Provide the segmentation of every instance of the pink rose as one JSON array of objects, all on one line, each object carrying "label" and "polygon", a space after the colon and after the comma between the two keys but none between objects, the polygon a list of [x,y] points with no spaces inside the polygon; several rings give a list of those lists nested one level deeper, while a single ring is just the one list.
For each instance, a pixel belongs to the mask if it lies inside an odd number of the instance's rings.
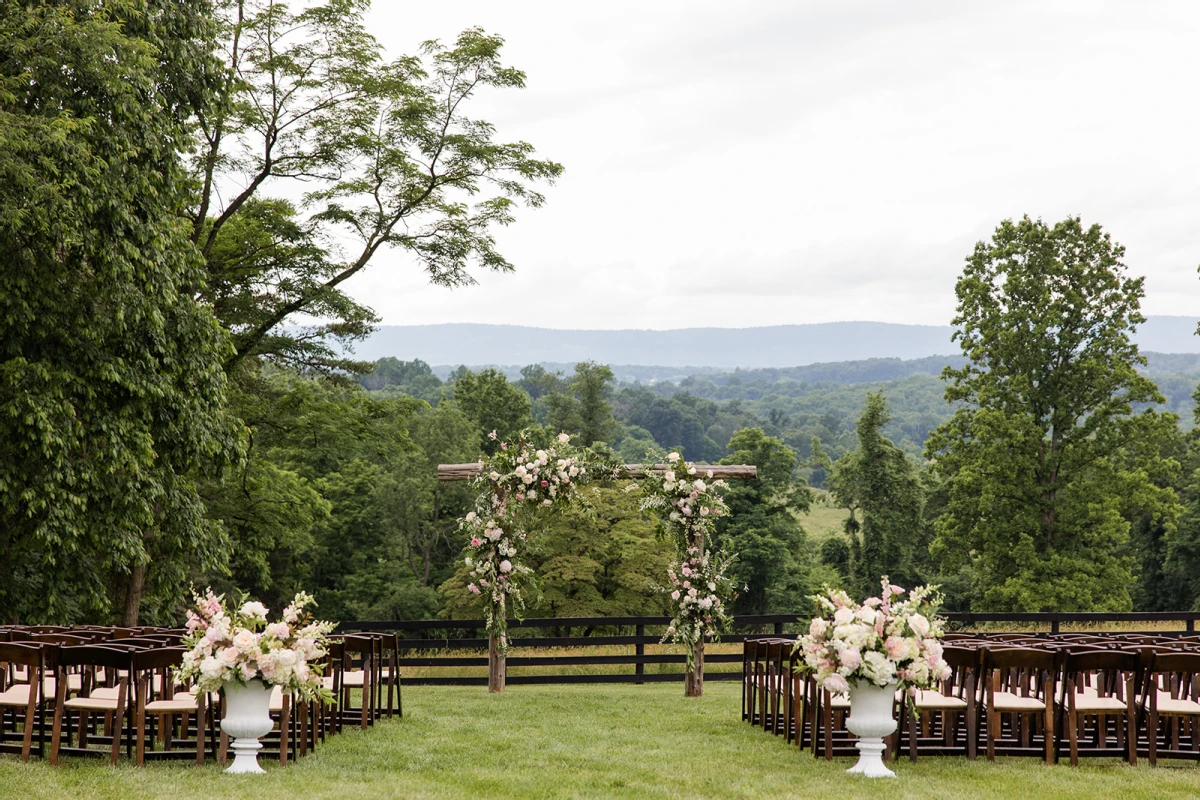
[{"label": "pink rose", "polygon": [[225,664],[230,666],[236,663],[241,653],[239,649],[235,647],[228,647],[221,651],[220,657]]},{"label": "pink rose", "polygon": [[482,540],[476,537],[471,539],[471,545],[476,548],[482,544]]},{"label": "pink rose", "polygon": [[886,639],[884,646],[887,653],[892,659],[897,659],[902,657],[907,654],[907,645],[903,638],[892,636]]},{"label": "pink rose", "polygon": [[852,648],[837,650],[838,659],[841,663],[842,667],[851,672],[859,668],[862,663],[862,657],[859,650]]},{"label": "pink rose", "polygon": [[848,683],[845,677],[836,673],[824,679],[824,688],[833,694],[843,694],[848,692],[850,688]]}]

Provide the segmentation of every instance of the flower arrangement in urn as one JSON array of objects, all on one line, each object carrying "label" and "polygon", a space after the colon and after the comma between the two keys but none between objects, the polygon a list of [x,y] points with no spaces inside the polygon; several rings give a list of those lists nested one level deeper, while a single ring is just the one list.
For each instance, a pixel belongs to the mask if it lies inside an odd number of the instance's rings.
[{"label": "flower arrangement in urn", "polygon": [[941,638],[945,624],[936,615],[941,598],[934,587],[919,587],[907,593],[883,576],[881,594],[857,604],[843,591],[830,589],[823,595],[813,596],[820,613],[812,619],[808,633],[800,637],[793,648],[804,653],[797,670],[812,675],[823,688],[835,694],[847,693],[852,686],[862,682],[881,687],[896,684],[904,688],[931,688],[950,675],[950,669],[942,659]]},{"label": "flower arrangement in urn", "polygon": [[266,686],[277,686],[306,700],[332,700],[332,694],[322,683],[322,665],[318,662],[327,654],[327,638],[336,623],[315,620],[310,610],[315,604],[313,597],[305,592],[298,593],[276,622],[268,622],[269,610],[260,602],[246,601],[235,609],[226,606],[224,599],[208,589],[204,595],[194,594],[195,608],[188,612],[186,646],[180,678],[185,681],[193,681],[201,691],[216,692],[228,683],[240,685],[259,678]]},{"label": "flower arrangement in urn", "polygon": [[896,687],[912,690],[930,688],[950,675],[939,639],[944,628],[936,613],[940,598],[935,587],[920,587],[907,593],[884,576],[881,581],[881,594],[857,604],[844,591],[832,590],[814,597],[820,613],[812,619],[808,633],[799,638],[794,648],[804,654],[797,670],[814,676],[819,686],[834,694],[849,694],[851,712],[845,727],[858,737],[859,761],[847,771],[871,778],[896,777],[883,763],[884,738],[895,730],[894,708]]}]

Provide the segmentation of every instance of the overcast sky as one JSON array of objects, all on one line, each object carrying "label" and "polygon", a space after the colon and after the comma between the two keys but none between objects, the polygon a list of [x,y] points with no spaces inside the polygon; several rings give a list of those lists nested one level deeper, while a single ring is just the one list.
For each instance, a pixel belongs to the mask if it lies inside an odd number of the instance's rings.
[{"label": "overcast sky", "polygon": [[567,170],[542,209],[521,211],[515,225],[498,233],[501,250],[518,268],[512,275],[480,274],[478,286],[454,290],[428,286],[403,253],[383,253],[348,288],[391,325],[455,322],[516,323],[562,328],[669,328],[701,325],[735,327],[851,320],[947,324],[954,314],[954,282],[974,242],[987,237],[1001,219],[1027,214],[1052,222],[1074,213],[1105,226],[1126,248],[1130,271],[1147,276],[1146,313],[1200,315],[1200,112],[1195,91],[1200,64],[1200,2],[1177,2],[869,2],[552,2],[440,0],[434,4],[375,0],[370,28],[393,56],[414,52],[425,38],[451,40],[464,27],[479,26],[506,39],[505,61],[527,72],[528,88],[480,96],[472,114],[497,124],[499,138],[527,141]]}]

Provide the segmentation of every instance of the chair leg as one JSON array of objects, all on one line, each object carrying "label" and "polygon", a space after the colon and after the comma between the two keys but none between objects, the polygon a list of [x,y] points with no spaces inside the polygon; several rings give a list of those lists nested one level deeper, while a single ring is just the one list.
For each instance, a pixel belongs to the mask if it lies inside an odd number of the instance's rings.
[{"label": "chair leg", "polygon": [[280,719],[280,745],[279,760],[281,766],[286,767],[287,765],[289,742],[289,726],[291,707],[291,696],[285,693],[282,699],[282,709]]}]

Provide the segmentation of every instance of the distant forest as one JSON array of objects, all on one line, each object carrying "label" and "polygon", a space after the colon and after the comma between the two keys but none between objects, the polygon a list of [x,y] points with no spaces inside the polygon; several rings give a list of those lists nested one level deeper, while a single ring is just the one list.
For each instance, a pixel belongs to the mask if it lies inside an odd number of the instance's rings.
[{"label": "distant forest", "polygon": [[[799,472],[813,487],[824,487],[825,469],[812,461],[814,436],[833,461],[856,447],[855,422],[863,413],[868,393],[883,392],[892,416],[882,432],[909,455],[920,459],[928,434],[951,417],[955,408],[945,400],[944,384],[938,377],[945,367],[960,368],[967,362],[963,356],[936,356],[909,360],[882,358],[781,368],[723,370],[698,367],[611,366],[610,396],[617,427],[608,443],[632,461],[641,460],[647,453],[681,446],[687,458],[713,462],[727,455],[726,445],[734,432],[743,427],[759,427],[795,450],[803,465]],[[530,396],[535,421],[547,425],[550,414],[548,395],[564,391],[576,365],[556,363],[500,367],[431,366],[420,360],[406,361],[386,357],[375,362],[375,372],[358,377],[362,387],[381,397],[412,396],[436,405],[444,397],[453,398],[454,378],[481,372],[500,374]],[[1157,407],[1178,415],[1182,430],[1194,427],[1192,394],[1200,380],[1200,354],[1145,353],[1147,364],[1140,371],[1155,382],[1167,402]]]}]

